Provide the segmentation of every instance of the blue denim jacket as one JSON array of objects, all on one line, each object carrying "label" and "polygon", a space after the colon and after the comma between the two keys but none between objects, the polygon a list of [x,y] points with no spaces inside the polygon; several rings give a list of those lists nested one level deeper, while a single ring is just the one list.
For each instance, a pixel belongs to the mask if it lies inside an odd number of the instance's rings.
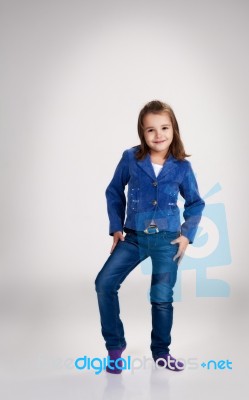
[{"label": "blue denim jacket", "polygon": [[[109,235],[113,236],[114,232],[119,231],[124,232],[127,228],[139,231],[143,231],[153,219],[158,226],[159,230],[178,231],[189,239],[189,244],[193,243],[205,204],[204,200],[200,196],[197,183],[190,163],[187,159],[182,160],[178,160],[170,154],[156,178],[149,154],[142,160],[137,160],[134,155],[140,146],[135,146],[124,151],[120,160],[115,170],[114,175],[105,192],[107,203],[107,209],[110,223],[109,228]],[[185,201],[183,214],[184,222],[181,226],[180,219],[180,212],[177,201],[179,191]],[[128,192],[126,197],[125,188],[128,183]]]}]

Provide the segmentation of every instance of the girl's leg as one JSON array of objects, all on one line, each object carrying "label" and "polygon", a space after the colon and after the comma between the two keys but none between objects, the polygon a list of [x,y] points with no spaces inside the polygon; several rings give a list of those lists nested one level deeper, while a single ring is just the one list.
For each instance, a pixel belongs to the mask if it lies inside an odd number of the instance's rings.
[{"label": "girl's leg", "polygon": [[102,332],[107,350],[116,349],[120,349],[126,346],[123,324],[119,316],[120,312],[118,296],[118,291],[121,284],[127,276],[140,262],[148,257],[145,250],[142,246],[138,245],[138,240],[135,234],[131,233],[127,233],[124,241],[119,241],[111,255],[108,258],[103,267],[96,277],[95,284],[97,295],[101,322]]},{"label": "girl's leg", "polygon": [[151,349],[154,359],[161,354],[169,353],[169,347],[171,343],[171,330],[173,322],[173,288],[176,282],[178,267],[177,263],[178,259],[173,262],[173,258],[177,252],[179,244],[170,244],[171,241],[179,237],[179,232],[161,232],[155,238],[155,246],[151,248],[150,254],[152,259],[152,272],[150,296],[151,304],[152,318]]}]

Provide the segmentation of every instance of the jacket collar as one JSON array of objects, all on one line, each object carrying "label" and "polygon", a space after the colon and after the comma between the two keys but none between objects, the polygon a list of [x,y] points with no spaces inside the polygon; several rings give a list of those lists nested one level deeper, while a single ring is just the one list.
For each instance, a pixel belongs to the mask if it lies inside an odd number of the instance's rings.
[{"label": "jacket collar", "polygon": [[166,161],[164,162],[163,167],[159,173],[157,177],[156,176],[154,171],[149,153],[147,153],[146,157],[142,160],[138,160],[137,163],[139,167],[143,169],[145,173],[146,173],[154,180],[159,180],[167,174],[173,169],[176,167],[175,162],[176,161],[177,161],[175,157],[170,153]]}]

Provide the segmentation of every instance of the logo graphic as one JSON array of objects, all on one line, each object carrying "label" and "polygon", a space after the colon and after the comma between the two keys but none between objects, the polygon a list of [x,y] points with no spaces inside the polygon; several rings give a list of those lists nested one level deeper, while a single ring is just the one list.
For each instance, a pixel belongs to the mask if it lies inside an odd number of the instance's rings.
[{"label": "logo graphic", "polygon": [[[75,367],[80,370],[84,370],[85,369],[89,370],[91,369],[95,370],[95,374],[97,375],[99,374],[108,367],[113,370],[115,367],[120,370],[131,369],[131,356],[127,356],[127,360],[121,357],[115,360],[111,360],[109,355],[108,357],[102,359],[97,357],[93,358],[92,359],[86,356],[85,356],[81,358],[77,358],[75,361]],[[119,366],[119,361],[122,360],[123,364],[123,366]]]},{"label": "logo graphic", "polygon": [[218,369],[222,370],[227,369],[231,370],[232,368],[232,361],[228,360],[221,360],[217,361],[213,360],[209,360],[207,363],[203,362],[200,365],[204,368],[209,369],[214,369],[214,370]]},{"label": "logo graphic", "polygon": [[[182,295],[181,291],[182,283],[182,272],[186,270],[195,270],[196,276],[196,297],[229,297],[230,291],[230,287],[228,283],[221,279],[213,279],[207,277],[207,271],[212,267],[222,267],[231,263],[231,258],[226,217],[225,208],[223,203],[218,203],[208,204],[206,203],[203,211],[201,220],[193,244],[189,245],[183,258],[178,268],[177,279],[174,289],[174,301],[182,301]],[[151,258],[148,258],[141,263],[141,269],[143,274],[152,274]],[[206,199],[221,190],[220,184],[216,183],[213,187],[202,199]],[[184,222],[183,213],[185,200],[180,196],[179,201],[184,204],[179,205],[181,224]],[[147,295],[150,300],[150,288]]]}]

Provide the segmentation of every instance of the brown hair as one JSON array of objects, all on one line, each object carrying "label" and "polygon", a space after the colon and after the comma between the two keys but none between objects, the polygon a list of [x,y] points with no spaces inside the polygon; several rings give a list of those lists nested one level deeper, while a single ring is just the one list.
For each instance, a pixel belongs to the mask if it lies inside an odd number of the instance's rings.
[{"label": "brown hair", "polygon": [[153,100],[145,105],[141,110],[139,114],[137,127],[138,131],[139,139],[140,137],[141,144],[138,151],[136,152],[135,157],[140,160],[146,156],[149,151],[149,147],[145,141],[144,134],[143,119],[146,114],[151,113],[157,114],[165,112],[169,115],[172,124],[173,130],[173,139],[169,147],[168,153],[165,157],[166,159],[170,152],[175,158],[182,161],[186,157],[191,156],[185,153],[184,146],[180,136],[180,132],[176,118],[172,108],[169,105],[158,100]]}]

